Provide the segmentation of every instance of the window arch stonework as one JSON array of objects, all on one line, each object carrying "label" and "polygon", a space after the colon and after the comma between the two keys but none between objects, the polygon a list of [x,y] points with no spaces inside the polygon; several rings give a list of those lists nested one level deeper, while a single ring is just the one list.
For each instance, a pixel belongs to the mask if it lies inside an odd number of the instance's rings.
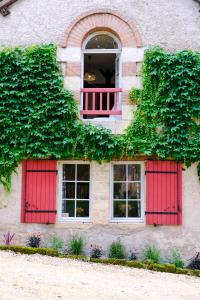
[{"label": "window arch stonework", "polygon": [[121,15],[117,12],[109,10],[102,10],[100,11],[92,11],[84,13],[72,22],[64,34],[60,43],[60,46],[64,48],[69,47],[81,47],[83,40],[90,34],[96,31],[109,31],[118,37],[122,43],[122,47],[141,47],[142,45],[141,38],[138,29],[132,21]]}]

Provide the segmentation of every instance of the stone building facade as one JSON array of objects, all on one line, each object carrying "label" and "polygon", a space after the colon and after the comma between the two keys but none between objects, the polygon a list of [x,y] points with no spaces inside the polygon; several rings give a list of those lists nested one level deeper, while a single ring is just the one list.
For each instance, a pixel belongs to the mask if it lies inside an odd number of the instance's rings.
[{"label": "stone building facade", "polygon": [[[72,90],[77,100],[80,110],[80,116],[84,122],[90,122],[96,125],[100,124],[111,129],[114,134],[122,133],[129,124],[136,106],[129,104],[128,95],[130,88],[142,86],[139,73],[145,49],[152,45],[158,45],[170,51],[185,49],[200,50],[200,19],[198,9],[198,4],[191,0],[163,1],[154,0],[108,1],[76,0],[72,2],[63,0],[56,1],[18,0],[9,7],[11,13],[5,17],[0,15],[0,44],[8,46],[39,44],[44,43],[57,43],[57,58],[62,70],[65,88]],[[132,161],[124,161],[99,164],[94,162],[90,163],[78,161],[57,161],[56,166],[58,173],[56,181],[56,204],[57,214],[55,224],[21,223],[22,165],[18,167],[17,174],[13,174],[11,193],[6,193],[1,186],[0,197],[0,232],[10,231],[15,232],[19,243],[23,243],[28,232],[40,231],[45,235],[56,233],[68,239],[71,235],[77,233],[84,236],[88,247],[92,242],[102,246],[105,250],[113,240],[120,238],[126,247],[127,251],[135,249],[140,253],[146,244],[153,244],[160,248],[166,256],[168,248],[179,247],[186,259],[200,249],[200,243],[198,237],[200,233],[200,222],[199,218],[200,204],[200,190],[195,164],[182,173],[182,221],[176,225],[160,225],[154,226],[147,224],[145,216],[146,196],[145,161],[136,161],[134,157]],[[114,69],[115,75],[106,87],[100,75],[96,75],[95,84],[86,80],[86,69],[91,77],[94,66],[99,73],[99,65],[93,60],[98,58],[105,67],[109,66]],[[95,97],[102,101],[102,107],[98,108],[93,103],[92,99],[95,85]],[[78,217],[78,212],[74,213],[74,204],[76,209],[80,203],[79,211],[86,210],[84,217]],[[83,196],[81,205],[77,195],[82,184],[82,194],[90,196]],[[85,170],[85,178],[79,179],[79,168]],[[104,42],[107,46],[98,48],[95,41]],[[70,185],[68,193],[71,197],[63,196],[63,189],[67,190]],[[108,103],[108,99],[113,101],[113,105],[102,108]],[[73,203],[63,204],[69,197]],[[92,107],[94,111],[92,115],[87,113]],[[121,192],[126,199],[121,200]],[[71,178],[64,173],[73,174]],[[107,96],[103,95],[102,88]],[[106,48],[105,53],[101,50]],[[93,43],[91,48],[89,44]]]}]

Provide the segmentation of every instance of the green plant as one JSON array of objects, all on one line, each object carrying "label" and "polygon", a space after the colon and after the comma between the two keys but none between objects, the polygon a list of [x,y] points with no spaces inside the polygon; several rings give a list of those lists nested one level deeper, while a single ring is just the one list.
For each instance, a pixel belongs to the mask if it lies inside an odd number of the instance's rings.
[{"label": "green plant", "polygon": [[190,258],[190,262],[187,267],[187,268],[192,269],[200,270],[200,252],[196,252],[198,253],[193,257],[192,258],[191,260]]},{"label": "green plant", "polygon": [[61,250],[63,247],[64,243],[62,239],[58,236],[54,234],[54,236],[53,234],[50,238],[50,246],[49,244],[50,248],[60,251],[58,250]]},{"label": "green plant", "polygon": [[161,262],[160,261],[160,254],[159,250],[156,249],[155,246],[152,246],[148,245],[145,250],[144,253],[145,258],[144,260],[148,262],[157,263]]},{"label": "green plant", "polygon": [[[167,53],[160,48],[146,49],[142,71],[142,90],[131,89],[130,97],[133,101],[137,100],[138,106],[131,123],[123,135],[113,135],[110,130],[84,123],[78,119],[78,110],[75,99],[71,93],[63,88],[63,80],[56,59],[56,47],[52,45],[40,45],[27,48],[5,48],[0,51],[0,132],[4,132],[0,136],[0,181],[9,191],[11,183],[11,174],[17,167],[21,160],[30,158],[37,159],[68,159],[72,158],[94,160],[98,162],[105,161],[110,161],[114,158],[133,158],[136,154],[163,159],[171,159],[183,162],[188,167],[191,163],[199,162],[200,152],[200,124],[199,120],[200,110],[200,53],[190,51],[180,51],[176,53]],[[197,168],[200,178],[200,163]]]},{"label": "green plant", "polygon": [[73,236],[69,242],[69,253],[72,255],[82,255],[83,253],[84,242],[83,237],[79,236],[75,236],[77,235]]},{"label": "green plant", "polygon": [[132,88],[129,93],[129,97],[132,102],[133,103],[137,103],[140,98],[141,89],[140,91],[140,89]]},{"label": "green plant", "polygon": [[93,258],[98,258],[102,257],[103,253],[102,247],[96,246],[98,245],[91,244],[90,249],[90,257]]},{"label": "green plant", "polygon": [[[195,276],[200,277],[200,270],[196,270],[177,268],[175,265],[171,264],[157,264],[135,261],[128,261],[124,259],[103,258],[90,258],[90,262],[107,264],[125,266],[129,267],[138,268],[148,269],[156,271],[174,273],[179,274],[183,274],[191,276]],[[62,258],[74,259],[84,261],[88,261],[88,258],[82,255],[64,255],[53,249],[41,248],[33,248],[21,246],[1,246],[0,244],[0,252],[1,250],[6,251],[4,250],[12,251],[17,253],[28,254],[28,255],[35,254],[45,255]]]},{"label": "green plant", "polygon": [[137,256],[135,252],[133,251],[131,251],[128,257],[128,258],[131,262],[133,260],[137,260]]},{"label": "green plant", "polygon": [[118,241],[113,241],[110,246],[109,249],[108,257],[110,258],[119,259],[124,259],[126,257],[125,253],[125,249],[120,240],[116,240]]},{"label": "green plant", "polygon": [[29,247],[34,248],[38,248],[40,246],[41,240],[41,234],[40,232],[38,233],[30,233],[27,239],[26,244]]},{"label": "green plant", "polygon": [[[167,53],[158,47],[145,50],[145,55],[142,70],[142,89],[139,94],[135,89],[131,89],[131,94],[134,99],[137,98],[139,103],[137,111],[127,131],[127,150],[129,154],[142,153],[163,159],[171,159],[183,162],[188,166],[194,162],[199,162],[200,152],[200,121],[199,123],[200,111],[200,53],[189,51],[180,51],[176,53]],[[198,171],[200,175],[200,168],[198,164]]]},{"label": "green plant", "polygon": [[47,158],[62,159],[71,158],[95,160],[99,162],[103,160],[110,160],[115,156],[120,156],[120,143],[121,137],[112,135],[111,131],[101,126],[97,127],[90,124],[85,124],[78,119],[78,111],[76,102],[71,92],[64,89],[63,84],[63,79],[58,65],[56,61],[56,47],[53,45],[40,45],[27,48],[5,48],[0,51],[0,126],[0,131],[4,133],[0,135],[0,181],[9,191],[11,182],[11,175],[21,160],[30,158],[37,159]]},{"label": "green plant", "polygon": [[178,268],[183,268],[184,266],[184,262],[182,258],[181,257],[180,251],[177,249],[173,249],[171,253],[171,260],[170,258],[171,263],[175,265]]},{"label": "green plant", "polygon": [[107,258],[90,258],[90,261],[97,263],[109,264],[113,265],[117,265],[126,266],[126,260],[124,259]]},{"label": "green plant", "polygon": [[28,255],[32,254],[36,254],[52,256],[59,256],[59,255],[58,251],[54,250],[55,249],[39,248],[28,247],[20,246],[0,246],[0,250],[9,250],[18,253],[28,254]]}]

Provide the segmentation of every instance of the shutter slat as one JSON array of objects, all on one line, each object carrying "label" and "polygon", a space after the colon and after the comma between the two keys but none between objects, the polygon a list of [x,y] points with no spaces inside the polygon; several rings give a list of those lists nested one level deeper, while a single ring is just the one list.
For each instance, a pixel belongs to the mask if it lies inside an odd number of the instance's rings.
[{"label": "shutter slat", "polygon": [[182,203],[181,194],[181,164],[174,161],[148,161],[146,164],[146,224],[157,225],[176,225],[181,224],[182,220],[181,211],[181,201]]},{"label": "shutter slat", "polygon": [[21,218],[22,222],[31,223],[55,223],[56,215],[56,176],[57,172],[56,167],[56,160],[29,160],[23,162],[22,173],[22,209]]}]

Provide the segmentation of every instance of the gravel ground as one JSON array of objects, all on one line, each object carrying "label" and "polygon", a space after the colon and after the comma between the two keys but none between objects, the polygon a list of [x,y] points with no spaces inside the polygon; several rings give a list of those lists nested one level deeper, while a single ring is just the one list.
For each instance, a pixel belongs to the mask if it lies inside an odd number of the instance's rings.
[{"label": "gravel ground", "polygon": [[200,278],[149,271],[150,270],[133,269],[117,266],[103,265],[50,257],[37,255],[29,256],[0,251],[0,300],[54,300],[61,299],[68,300],[72,299],[83,300],[110,300],[108,299],[116,300],[121,299],[138,300],[143,299],[154,300],[158,298],[162,299],[179,300],[187,299],[191,300],[200,299]]}]

